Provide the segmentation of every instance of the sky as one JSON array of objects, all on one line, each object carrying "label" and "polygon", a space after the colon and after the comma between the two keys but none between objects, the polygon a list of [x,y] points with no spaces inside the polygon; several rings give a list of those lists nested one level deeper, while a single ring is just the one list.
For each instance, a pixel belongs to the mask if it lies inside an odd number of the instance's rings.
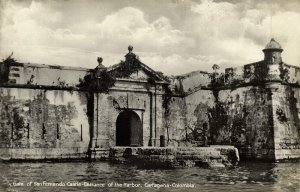
[{"label": "sky", "polygon": [[128,51],[127,46],[131,44],[134,48],[133,52],[138,55],[141,61],[156,71],[160,71],[167,75],[178,75],[197,70],[212,71],[212,64],[218,64],[222,70],[228,67],[235,67],[262,60],[263,56],[262,50],[272,37],[281,44],[284,50],[282,54],[284,62],[293,65],[300,66],[300,0],[245,0],[241,1],[237,0],[0,0],[0,59],[4,59],[13,52],[13,57],[20,62],[95,68],[97,64],[97,57],[103,57],[103,63],[106,67],[120,62]]}]

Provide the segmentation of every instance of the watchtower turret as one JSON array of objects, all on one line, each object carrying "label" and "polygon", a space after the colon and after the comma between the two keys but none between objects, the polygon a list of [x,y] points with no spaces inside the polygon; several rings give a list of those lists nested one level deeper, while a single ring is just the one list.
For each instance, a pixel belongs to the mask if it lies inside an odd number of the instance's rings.
[{"label": "watchtower turret", "polygon": [[270,42],[266,45],[265,49],[261,50],[264,52],[264,59],[267,64],[278,64],[282,62],[281,54],[283,50],[280,44],[272,38]]}]

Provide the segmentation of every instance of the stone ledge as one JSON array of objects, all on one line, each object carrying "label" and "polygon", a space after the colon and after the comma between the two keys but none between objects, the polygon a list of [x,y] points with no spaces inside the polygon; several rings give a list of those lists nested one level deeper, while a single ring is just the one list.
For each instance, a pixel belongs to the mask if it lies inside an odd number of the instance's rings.
[{"label": "stone ledge", "polygon": [[23,148],[19,149],[7,148],[8,149],[2,148],[0,150],[0,161],[15,161],[46,160],[75,160],[84,159],[88,156],[86,156],[88,148],[80,148],[77,147],[73,148]]},{"label": "stone ledge", "polygon": [[109,160],[116,163],[130,163],[143,166],[160,167],[168,167],[172,168],[177,167],[191,167],[198,166],[219,167],[223,167],[232,166],[237,164],[239,160],[238,150],[231,146],[214,146],[210,147],[201,147],[189,148],[179,147],[175,148],[169,147],[114,147],[110,149],[109,154]]}]

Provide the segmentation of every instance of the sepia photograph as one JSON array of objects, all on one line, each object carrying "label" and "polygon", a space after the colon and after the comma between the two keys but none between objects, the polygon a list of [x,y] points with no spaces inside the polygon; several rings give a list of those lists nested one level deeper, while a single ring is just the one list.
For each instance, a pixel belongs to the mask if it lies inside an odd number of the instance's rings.
[{"label": "sepia photograph", "polygon": [[300,0],[294,0],[0,0],[0,192],[60,192],[69,191],[92,192],[106,191],[117,192],[222,192],[226,191],[259,192],[295,192],[300,191]]}]

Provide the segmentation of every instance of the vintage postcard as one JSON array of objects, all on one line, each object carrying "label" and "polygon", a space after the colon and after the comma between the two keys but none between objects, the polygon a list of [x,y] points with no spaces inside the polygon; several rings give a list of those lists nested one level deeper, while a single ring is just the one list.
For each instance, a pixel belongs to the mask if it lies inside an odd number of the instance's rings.
[{"label": "vintage postcard", "polygon": [[0,191],[129,191],[133,192],[156,191],[245,191],[296,191],[300,189],[300,28],[300,0],[247,0],[243,1],[235,0],[0,0]]}]

